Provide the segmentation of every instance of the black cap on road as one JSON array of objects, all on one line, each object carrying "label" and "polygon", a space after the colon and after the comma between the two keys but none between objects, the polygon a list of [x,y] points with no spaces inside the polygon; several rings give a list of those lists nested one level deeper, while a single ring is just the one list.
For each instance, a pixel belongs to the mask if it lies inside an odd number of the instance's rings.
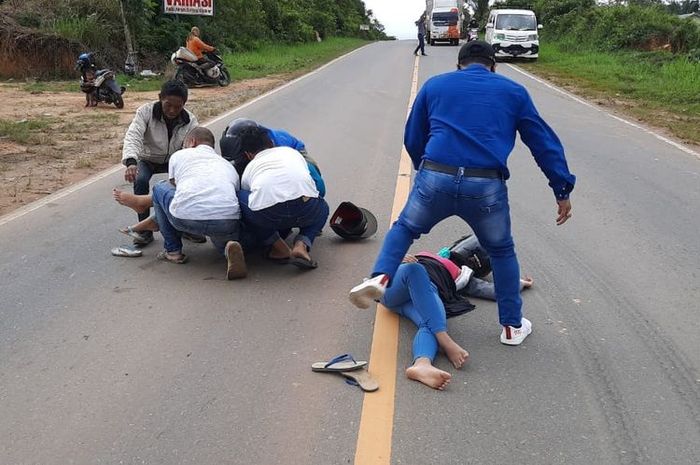
[{"label": "black cap on road", "polygon": [[465,43],[461,48],[458,55],[458,63],[468,58],[483,58],[491,61],[495,64],[495,52],[492,46],[486,42],[478,40]]}]

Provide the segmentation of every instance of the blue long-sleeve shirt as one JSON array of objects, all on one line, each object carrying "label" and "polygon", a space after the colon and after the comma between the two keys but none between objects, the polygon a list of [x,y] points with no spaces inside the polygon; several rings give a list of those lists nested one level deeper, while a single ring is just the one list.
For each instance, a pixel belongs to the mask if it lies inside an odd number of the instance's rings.
[{"label": "blue long-sleeve shirt", "polygon": [[[306,148],[303,142],[288,132],[280,129],[268,129],[268,133],[275,147],[281,146],[290,147],[306,155]],[[321,197],[325,197],[326,191],[325,181],[323,179],[319,169],[315,164],[307,161],[310,174],[315,183]]]},{"label": "blue long-sleeve shirt", "polygon": [[305,152],[306,150],[305,144],[299,139],[295,137],[288,132],[280,129],[268,129],[268,133],[273,143],[276,147],[281,146],[290,147],[300,152]]},{"label": "blue long-sleeve shirt", "polygon": [[521,85],[480,65],[471,65],[465,69],[439,75],[428,80],[418,93],[405,128],[404,143],[416,170],[423,159],[456,167],[498,169],[506,179],[510,176],[506,161],[514,146],[516,131],[520,134],[521,139],[530,149],[538,165],[545,175],[558,200],[567,199],[575,184],[575,176],[569,171],[562,145],[555,133],[539,115],[526,89]]}]

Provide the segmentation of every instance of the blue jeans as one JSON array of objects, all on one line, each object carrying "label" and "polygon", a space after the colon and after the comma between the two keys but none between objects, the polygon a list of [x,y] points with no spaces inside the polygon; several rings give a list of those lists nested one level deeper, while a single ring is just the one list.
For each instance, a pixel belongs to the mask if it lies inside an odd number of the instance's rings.
[{"label": "blue jeans", "polygon": [[[155,174],[168,172],[168,163],[158,164],[143,160],[139,160],[137,163],[137,175],[133,185],[133,192],[137,195],[145,195],[149,194],[150,185],[150,181],[153,175]],[[144,212],[138,214],[139,221],[143,221],[150,216],[150,208]]]},{"label": "blue jeans", "polygon": [[421,54],[425,55],[425,48],[424,50],[425,44],[424,35],[420,33],[419,33],[417,37],[418,37],[419,43],[413,53],[417,54],[420,50]]},{"label": "blue jeans", "polygon": [[392,226],[386,237],[374,267],[372,275],[385,274],[392,278],[413,241],[430,230],[441,221],[452,216],[459,216],[470,226],[491,259],[500,323],[504,325],[520,326],[522,314],[522,301],[520,297],[519,267],[512,237],[506,181],[497,179],[452,175],[421,169],[417,173],[411,193],[398,219]]},{"label": "blue jeans", "polygon": [[495,301],[497,300],[495,289],[493,283],[475,277],[471,277],[463,292],[468,296],[478,298]]},{"label": "blue jeans", "polygon": [[208,236],[215,247],[223,255],[227,241],[238,241],[240,230],[240,220],[236,219],[204,220],[190,220],[174,217],[170,212],[169,208],[174,196],[176,187],[167,181],[162,181],[154,185],[152,197],[155,213],[160,232],[163,237],[166,251],[172,253],[176,253],[182,250],[181,232],[184,232],[195,235]]},{"label": "blue jeans", "polygon": [[415,324],[418,329],[413,340],[413,361],[424,356],[434,361],[438,348],[438,344],[435,334],[446,330],[446,316],[444,306],[440,298],[436,287],[430,280],[426,270],[423,266],[417,263],[410,263],[399,266],[391,285],[386,291],[380,302],[399,315],[409,319]]},{"label": "blue jeans", "polygon": [[249,208],[249,201],[250,191],[240,190],[238,194],[244,220],[251,231],[265,246],[271,245],[280,238],[278,231],[299,227],[300,231],[293,242],[301,241],[310,249],[314,240],[323,228],[329,215],[329,206],[323,198],[309,198],[305,201],[301,198],[277,204],[261,210],[254,211]]}]

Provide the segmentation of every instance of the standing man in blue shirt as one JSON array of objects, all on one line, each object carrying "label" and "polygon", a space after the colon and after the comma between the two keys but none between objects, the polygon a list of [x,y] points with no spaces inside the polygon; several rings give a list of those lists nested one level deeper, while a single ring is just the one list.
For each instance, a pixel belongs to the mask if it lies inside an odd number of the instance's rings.
[{"label": "standing man in blue shirt", "polygon": [[516,131],[530,149],[538,165],[548,179],[557,201],[557,225],[564,224],[571,216],[570,194],[576,178],[569,172],[562,145],[554,132],[539,115],[527,91],[523,86],[495,73],[495,53],[490,45],[482,41],[471,41],[459,50],[457,71],[435,76],[427,81],[417,96],[405,128],[404,143],[417,172],[412,190],[401,214],[387,234],[370,279],[350,290],[350,299],[357,307],[366,308],[383,296],[404,256],[413,241],[444,219],[456,215],[468,223],[491,258],[501,326],[500,342],[509,345],[519,345],[532,331],[531,322],[522,316],[519,269],[512,236],[506,181],[510,176],[506,161],[514,146]]}]

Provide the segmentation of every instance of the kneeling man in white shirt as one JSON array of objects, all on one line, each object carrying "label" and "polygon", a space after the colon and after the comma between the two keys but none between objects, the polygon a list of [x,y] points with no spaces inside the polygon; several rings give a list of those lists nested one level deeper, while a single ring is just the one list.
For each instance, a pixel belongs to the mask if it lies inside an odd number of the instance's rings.
[{"label": "kneeling man in white shirt", "polygon": [[149,218],[121,231],[130,235],[148,230],[159,230],[164,240],[165,249],[157,257],[175,263],[183,263],[188,259],[182,252],[182,234],[187,233],[209,237],[214,246],[227,258],[227,279],[244,278],[248,273],[239,239],[240,234],[241,212],[237,195],[240,184],[239,176],[234,167],[214,150],[215,140],[212,132],[203,127],[196,127],[188,133],[183,144],[185,148],[174,153],[170,158],[168,172],[170,181],[162,181],[154,186],[151,195],[134,195],[114,189],[114,197],[117,202],[130,207],[138,212],[145,211],[152,205],[155,211],[155,219]]},{"label": "kneeling man in white shirt", "polygon": [[280,261],[289,258],[289,262],[303,269],[312,269],[317,267],[317,263],[312,259],[309,253],[315,238],[321,231],[329,215],[329,207],[325,200],[321,198],[309,171],[306,161],[299,152],[289,147],[275,147],[265,128],[250,127],[242,135],[242,150],[249,161],[242,175],[239,198],[245,224],[265,246],[273,247],[272,253],[279,254],[280,250],[277,246],[281,240],[278,231],[299,228],[299,233],[294,239],[292,249],[287,252],[287,257],[282,256],[270,257]]}]

